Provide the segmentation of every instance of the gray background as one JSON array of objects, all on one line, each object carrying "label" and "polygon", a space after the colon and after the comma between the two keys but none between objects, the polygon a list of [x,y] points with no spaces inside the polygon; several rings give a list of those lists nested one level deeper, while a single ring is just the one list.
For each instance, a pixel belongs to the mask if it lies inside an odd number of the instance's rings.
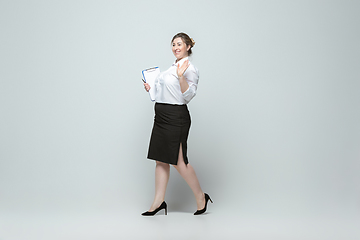
[{"label": "gray background", "polygon": [[[136,239],[146,236],[151,239],[174,239],[193,236],[213,238],[282,239],[358,239],[360,218],[359,172],[360,168],[360,29],[360,3],[356,1],[57,1],[12,1],[0,0],[0,239],[125,239]],[[154,189],[154,162],[145,159],[153,120],[153,106],[141,83],[141,70],[155,65],[165,71],[174,60],[170,44],[172,36],[181,31],[188,33],[196,42],[191,60],[200,71],[200,80],[197,95],[188,106],[193,120],[189,138],[189,160],[196,170],[202,187],[214,200],[206,216],[193,217],[196,206],[191,190],[172,167],[166,199],[169,206],[169,216],[144,219],[139,215],[151,205]]]}]

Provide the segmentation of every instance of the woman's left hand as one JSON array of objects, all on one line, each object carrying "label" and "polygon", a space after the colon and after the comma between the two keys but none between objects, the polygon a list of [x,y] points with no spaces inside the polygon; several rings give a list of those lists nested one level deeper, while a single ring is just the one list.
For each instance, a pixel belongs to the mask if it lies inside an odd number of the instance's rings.
[{"label": "woman's left hand", "polygon": [[189,65],[189,60],[187,60],[180,66],[179,66],[180,64],[177,65],[177,74],[179,78],[181,78],[190,64]]}]

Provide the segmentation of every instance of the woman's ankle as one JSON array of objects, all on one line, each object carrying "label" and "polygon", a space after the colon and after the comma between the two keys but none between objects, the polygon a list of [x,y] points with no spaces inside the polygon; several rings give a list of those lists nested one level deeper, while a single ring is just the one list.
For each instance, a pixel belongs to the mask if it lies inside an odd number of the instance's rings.
[{"label": "woman's ankle", "polygon": [[202,193],[198,193],[195,197],[197,201],[203,201],[205,199],[205,195],[204,192],[200,192]]}]

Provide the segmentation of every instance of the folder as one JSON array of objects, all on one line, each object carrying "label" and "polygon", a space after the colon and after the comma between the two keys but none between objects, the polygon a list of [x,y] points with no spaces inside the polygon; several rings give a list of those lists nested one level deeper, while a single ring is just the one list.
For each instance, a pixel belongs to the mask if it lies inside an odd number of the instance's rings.
[{"label": "folder", "polygon": [[155,85],[155,81],[160,72],[160,69],[157,67],[151,67],[153,68],[149,68],[142,71],[143,79],[144,77],[145,82],[149,84],[150,86],[149,94],[151,101],[155,101],[155,96],[156,92]]}]

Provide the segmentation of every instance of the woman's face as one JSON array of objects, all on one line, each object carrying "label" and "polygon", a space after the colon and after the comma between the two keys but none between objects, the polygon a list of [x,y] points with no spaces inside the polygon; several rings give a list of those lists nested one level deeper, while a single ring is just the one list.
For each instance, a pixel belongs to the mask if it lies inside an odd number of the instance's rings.
[{"label": "woman's face", "polygon": [[172,43],[172,49],[173,53],[177,60],[182,60],[180,59],[184,58],[188,56],[188,51],[190,48],[190,46],[188,46],[183,42],[182,38],[178,37],[180,38],[175,38]]}]

